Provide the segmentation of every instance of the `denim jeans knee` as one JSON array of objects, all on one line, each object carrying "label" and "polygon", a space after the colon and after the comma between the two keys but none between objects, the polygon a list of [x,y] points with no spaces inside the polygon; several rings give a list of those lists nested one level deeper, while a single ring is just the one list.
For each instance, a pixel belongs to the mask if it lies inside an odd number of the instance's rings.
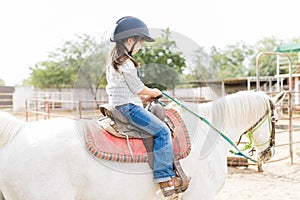
[{"label": "denim jeans knee", "polygon": [[174,157],[173,152],[173,147],[170,130],[169,129],[164,122],[163,122],[154,115],[140,106],[129,103],[116,107],[131,123],[141,129],[150,134],[154,137],[154,145],[153,149],[154,157],[154,178],[155,182],[163,182],[172,179],[175,175],[173,167],[173,161]]}]

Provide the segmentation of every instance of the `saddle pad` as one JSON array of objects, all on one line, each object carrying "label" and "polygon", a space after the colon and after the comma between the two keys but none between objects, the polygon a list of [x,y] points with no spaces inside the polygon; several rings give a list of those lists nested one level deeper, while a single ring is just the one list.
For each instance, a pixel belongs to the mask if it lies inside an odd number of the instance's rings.
[{"label": "saddle pad", "polygon": [[[86,147],[91,154],[95,157],[99,159],[121,162],[129,162],[133,163],[142,162],[148,162],[148,157],[147,152],[142,139],[130,138],[127,142],[126,138],[122,138],[112,135],[98,125],[97,121],[93,120],[81,119],[79,122],[84,132],[83,132]],[[181,117],[178,112],[172,109],[166,109],[166,114],[173,123],[175,127],[172,138],[173,144],[174,153],[175,161],[186,157],[190,152],[191,148],[191,144],[189,135],[186,127]]]}]

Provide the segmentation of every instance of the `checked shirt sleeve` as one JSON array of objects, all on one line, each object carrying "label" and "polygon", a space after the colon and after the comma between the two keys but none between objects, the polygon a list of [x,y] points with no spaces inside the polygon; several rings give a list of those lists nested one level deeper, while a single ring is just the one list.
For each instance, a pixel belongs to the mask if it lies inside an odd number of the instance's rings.
[{"label": "checked shirt sleeve", "polygon": [[138,94],[143,90],[145,86],[144,84],[138,76],[136,67],[134,65],[132,62],[127,62],[119,69],[123,76],[129,88],[134,94]]}]

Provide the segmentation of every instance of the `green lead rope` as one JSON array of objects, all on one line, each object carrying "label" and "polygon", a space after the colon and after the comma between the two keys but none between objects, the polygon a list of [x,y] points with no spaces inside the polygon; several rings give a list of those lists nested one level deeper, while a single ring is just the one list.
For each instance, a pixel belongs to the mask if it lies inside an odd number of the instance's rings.
[{"label": "green lead rope", "polygon": [[[236,155],[244,157],[247,159],[251,160],[251,161],[256,163],[257,161],[251,158],[240,151],[233,141],[224,134],[210,123],[210,122],[203,117],[202,117],[191,110],[178,101],[167,94],[168,93],[162,92],[162,94],[171,100],[184,109],[198,118],[205,123],[215,131],[227,141],[236,151],[237,152],[232,152]],[[165,105],[165,104],[160,102],[164,107]]]}]

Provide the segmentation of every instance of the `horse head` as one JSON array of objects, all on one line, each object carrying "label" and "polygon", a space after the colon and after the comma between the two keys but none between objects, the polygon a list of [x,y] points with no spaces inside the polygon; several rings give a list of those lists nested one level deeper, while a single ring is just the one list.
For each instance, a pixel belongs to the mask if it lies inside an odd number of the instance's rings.
[{"label": "horse head", "polygon": [[[254,149],[258,152],[257,155],[258,156],[257,160],[264,162],[270,160],[274,156],[275,152],[275,124],[278,120],[277,113],[275,107],[285,96],[286,92],[282,92],[271,98],[263,92],[248,92],[244,91],[239,93],[235,95],[230,100],[225,102],[224,100],[220,99],[216,104],[212,104],[211,108],[213,108],[213,115],[218,116],[223,112],[225,115],[220,118],[217,118],[217,120],[224,118],[229,125],[236,124],[236,126],[248,126],[248,128],[241,134],[238,143],[242,140],[242,136],[246,135],[249,139],[249,143],[243,148],[250,148]],[[179,106],[173,102],[167,106],[177,110],[180,114],[185,108],[183,104]],[[226,119],[231,118],[226,115],[226,113],[236,113],[236,118],[234,117],[231,121]],[[219,102],[221,109],[214,109]],[[245,123],[243,125],[239,124],[242,118]],[[227,111],[223,110],[225,105],[228,105]],[[212,122],[212,126],[214,126],[216,122]],[[244,117],[238,116],[240,115],[244,115]],[[191,110],[196,110],[192,108]]]},{"label": "horse head", "polygon": [[[286,93],[287,92],[282,92],[269,99],[268,105],[265,114],[252,126],[246,131],[251,142],[252,139],[253,139],[254,146],[255,146],[258,152],[258,160],[262,162],[268,161],[269,160],[274,156],[275,152],[275,124],[278,120],[278,118],[277,113],[275,108],[278,103],[283,99]],[[269,130],[266,133],[265,130]],[[251,139],[251,136],[254,137]]]}]

